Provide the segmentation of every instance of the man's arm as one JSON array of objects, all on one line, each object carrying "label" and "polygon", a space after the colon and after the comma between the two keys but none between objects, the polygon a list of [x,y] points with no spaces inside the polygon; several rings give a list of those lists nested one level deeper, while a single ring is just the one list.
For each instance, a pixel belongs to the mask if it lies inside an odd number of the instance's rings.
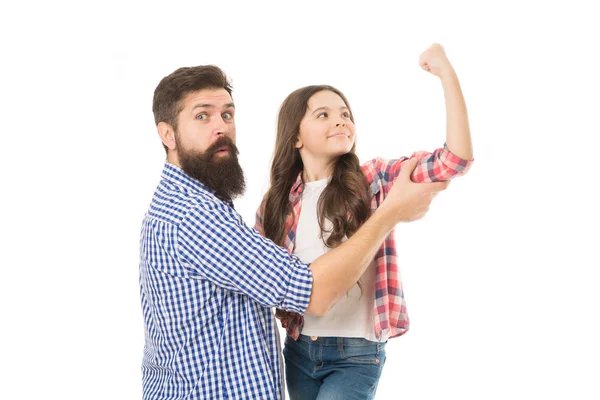
[{"label": "man's arm", "polygon": [[436,193],[446,188],[448,183],[442,182],[423,184],[415,184],[409,178],[416,165],[416,159],[410,159],[407,163],[396,180],[386,199],[373,215],[366,221],[356,233],[341,245],[315,260],[310,266],[313,277],[313,284],[310,298],[310,302],[306,311],[316,315],[323,315],[359,280],[374,257],[382,242],[397,223],[413,221],[422,218],[427,211],[430,203]]},{"label": "man's arm", "polygon": [[261,237],[257,231],[246,226],[241,219],[234,219],[224,205],[222,210],[199,207],[194,208],[180,226],[178,237],[178,257],[187,267],[196,272],[199,278],[204,278],[228,290],[246,294],[265,307],[276,307],[289,311],[324,315],[361,277],[385,238],[397,223],[421,219],[427,211],[433,196],[447,186],[446,182],[419,184],[411,182],[410,176],[416,164],[416,158],[409,161],[381,206],[354,235],[343,244],[315,260],[308,268],[296,257],[266,238]]},{"label": "man's arm", "polygon": [[176,248],[178,260],[190,271],[190,276],[199,279],[205,279],[220,287],[233,292],[244,294],[265,307],[278,307],[302,313],[308,306],[312,284],[312,275],[307,265],[268,239],[261,237],[257,231],[247,226],[239,215],[225,204],[214,202],[199,205],[191,209],[178,227]]}]

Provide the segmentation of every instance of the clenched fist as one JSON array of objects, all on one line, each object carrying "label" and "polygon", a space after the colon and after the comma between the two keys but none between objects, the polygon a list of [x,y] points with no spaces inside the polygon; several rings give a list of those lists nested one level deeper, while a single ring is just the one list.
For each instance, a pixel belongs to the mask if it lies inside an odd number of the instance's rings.
[{"label": "clenched fist", "polygon": [[419,56],[419,66],[426,71],[427,71],[438,77],[442,77],[446,73],[452,71],[452,66],[449,61],[442,46],[438,43],[434,43]]}]

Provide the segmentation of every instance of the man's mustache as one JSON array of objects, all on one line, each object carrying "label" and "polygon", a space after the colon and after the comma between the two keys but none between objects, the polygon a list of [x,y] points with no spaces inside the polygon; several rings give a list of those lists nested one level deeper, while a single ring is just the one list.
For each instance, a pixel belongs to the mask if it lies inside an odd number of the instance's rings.
[{"label": "man's mustache", "polygon": [[217,153],[221,148],[226,147],[231,154],[239,155],[239,152],[236,146],[231,139],[223,135],[204,152],[210,157],[211,157]]}]

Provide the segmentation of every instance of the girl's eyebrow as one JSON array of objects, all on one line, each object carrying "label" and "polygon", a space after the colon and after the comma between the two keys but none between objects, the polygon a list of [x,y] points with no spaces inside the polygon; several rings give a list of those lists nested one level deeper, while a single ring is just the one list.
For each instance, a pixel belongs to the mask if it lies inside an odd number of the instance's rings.
[{"label": "girl's eyebrow", "polygon": [[[322,106],[314,110],[311,114],[311,115],[316,113],[317,112],[321,110],[330,110],[330,108],[326,106]],[[349,108],[346,106],[342,106],[338,109],[342,110],[346,110]]]}]

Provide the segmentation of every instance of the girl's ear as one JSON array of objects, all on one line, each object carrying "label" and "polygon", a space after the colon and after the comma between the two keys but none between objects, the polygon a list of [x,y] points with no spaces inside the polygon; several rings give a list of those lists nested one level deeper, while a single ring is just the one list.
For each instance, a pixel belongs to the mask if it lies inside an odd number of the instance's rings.
[{"label": "girl's ear", "polygon": [[303,144],[302,141],[299,136],[298,136],[296,140],[295,147],[295,148],[299,149],[302,148]]}]

